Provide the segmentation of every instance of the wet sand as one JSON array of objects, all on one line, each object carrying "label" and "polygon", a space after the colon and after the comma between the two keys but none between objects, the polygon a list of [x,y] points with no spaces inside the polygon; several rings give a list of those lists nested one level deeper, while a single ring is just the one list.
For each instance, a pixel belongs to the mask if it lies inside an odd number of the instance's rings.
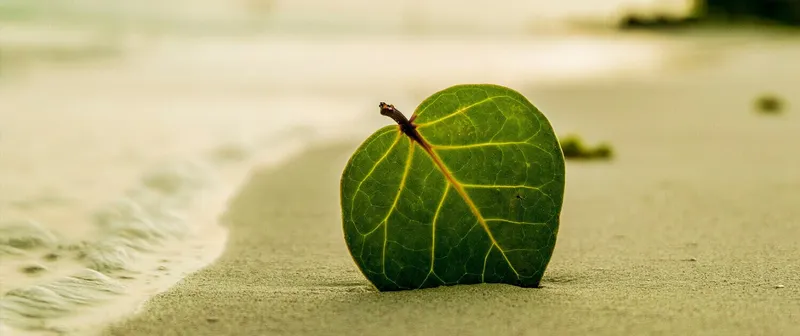
[{"label": "wet sand", "polygon": [[[763,87],[753,73],[695,71],[692,75],[642,82],[626,81],[530,88],[522,92],[547,114],[558,133],[578,131],[591,140],[609,140],[618,154],[612,162],[568,162],[566,194],[558,242],[540,289],[526,289],[505,285],[471,285],[378,294],[358,271],[346,249],[342,235],[338,188],[341,171],[358,142],[322,143],[281,166],[254,170],[225,214],[230,232],[225,252],[215,263],[188,277],[147,304],[141,313],[104,331],[108,335],[442,335],[572,335],[669,334],[710,335],[791,335],[800,333],[800,242],[800,195],[800,156],[796,154],[800,136],[800,118],[795,107],[782,116],[762,116],[752,112],[752,99]],[[787,67],[758,73],[772,78],[770,84],[780,88],[795,81]],[[800,105],[800,91],[784,91],[791,104]]]}]

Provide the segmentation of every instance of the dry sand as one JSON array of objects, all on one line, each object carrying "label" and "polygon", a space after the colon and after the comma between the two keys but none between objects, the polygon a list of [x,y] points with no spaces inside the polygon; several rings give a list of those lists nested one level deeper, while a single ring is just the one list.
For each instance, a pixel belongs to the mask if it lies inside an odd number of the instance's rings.
[{"label": "dry sand", "polygon": [[[592,140],[611,140],[618,154],[612,162],[568,162],[566,198],[556,250],[540,289],[526,289],[505,285],[473,285],[387,293],[376,292],[355,267],[342,238],[338,188],[340,173],[358,141],[321,144],[282,166],[254,171],[227,211],[230,234],[225,253],[211,266],[185,278],[177,286],[151,300],[139,315],[106,330],[106,335],[446,335],[568,335],[679,334],[702,335],[800,335],[800,191],[800,116],[796,107],[782,116],[760,116],[751,111],[752,99],[766,83],[790,90],[782,93],[796,105],[800,105],[794,68],[765,67],[747,73],[728,69],[714,71],[696,70],[689,75],[646,81],[529,88],[523,92],[548,115],[559,133],[578,130]],[[736,67],[754,59],[739,59]]]}]

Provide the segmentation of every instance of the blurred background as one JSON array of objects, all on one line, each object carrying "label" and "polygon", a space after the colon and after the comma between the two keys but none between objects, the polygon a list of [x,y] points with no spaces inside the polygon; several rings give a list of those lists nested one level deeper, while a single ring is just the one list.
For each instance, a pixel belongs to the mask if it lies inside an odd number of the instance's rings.
[{"label": "blurred background", "polygon": [[[461,83],[494,83],[517,89],[547,115],[559,136],[571,135],[569,150],[578,158],[584,157],[581,141],[602,143],[599,158],[612,159],[613,165],[569,166],[567,203],[586,199],[581,211],[566,212],[566,221],[579,212],[605,211],[613,218],[659,216],[654,212],[634,213],[627,206],[615,209],[606,192],[640,190],[663,209],[682,205],[671,187],[684,182],[691,204],[735,197],[726,191],[732,184],[744,189],[743,175],[753,184],[736,194],[748,210],[771,214],[787,209],[795,198],[760,203],[747,199],[761,188],[789,192],[800,185],[796,155],[800,128],[795,107],[800,103],[800,0],[428,0],[135,0],[0,0],[0,229],[11,226],[59,236],[58,241],[81,241],[99,231],[92,214],[138,184],[149,184],[145,173],[167,161],[198,160],[212,165],[227,186],[236,187],[255,162],[274,162],[318,141],[347,137],[354,147],[376,129],[392,121],[378,114],[378,102],[392,103],[409,117],[419,102],[439,90]],[[0,265],[4,280],[2,292],[38,281],[23,276],[10,280],[14,269],[41,257],[26,255],[6,240],[0,254],[19,254],[18,262]],[[569,186],[601,185],[593,192],[573,192]],[[208,239],[224,241],[224,233],[216,233]],[[36,226],[19,225],[21,220],[36,222]],[[172,182],[170,175],[155,184]],[[216,224],[215,215],[204,218]]]},{"label": "blurred background", "polygon": [[[559,134],[580,133],[588,138],[612,141],[624,158],[625,146],[649,139],[687,144],[669,155],[666,151],[639,152],[677,165],[699,145],[721,138],[703,133],[708,125],[749,116],[751,111],[765,106],[772,111],[787,111],[797,99],[800,81],[800,45],[795,28],[800,23],[800,2],[792,0],[734,1],[649,0],[477,1],[257,0],[139,0],[1,0],[0,9],[0,207],[7,214],[32,216],[45,222],[69,222],[106,200],[152,163],[220,148],[244,155],[255,148],[263,149],[291,137],[302,140],[317,134],[355,134],[359,139],[390,120],[377,116],[377,102],[392,102],[409,116],[420,101],[436,91],[459,83],[495,83],[518,89],[549,116]],[[70,198],[78,211],[49,210],[31,205],[31,199],[53,204]],[[736,129],[746,128],[750,119],[741,119]],[[79,229],[64,234],[83,234]]]},{"label": "blurred background", "polygon": [[[5,214],[32,217],[56,227],[82,220],[87,212],[119,192],[146,168],[160,161],[215,151],[243,157],[291,138],[300,143],[321,134],[362,138],[390,120],[378,116],[377,103],[387,100],[409,115],[421,100],[437,91],[459,83],[495,83],[518,89],[549,116],[559,134],[576,133],[597,141],[611,141],[624,160],[627,145],[663,141],[686,144],[671,151],[639,151],[635,159],[656,158],[674,165],[700,147],[723,138],[706,133],[708,125],[728,121],[736,130],[748,127],[753,109],[765,104],[770,111],[787,111],[800,94],[800,41],[795,27],[800,23],[800,2],[792,0],[747,1],[697,0],[432,1],[302,0],[139,0],[1,0],[0,5],[0,208]],[[85,235],[82,229],[70,229],[65,235]],[[70,210],[55,206],[71,200]]]}]

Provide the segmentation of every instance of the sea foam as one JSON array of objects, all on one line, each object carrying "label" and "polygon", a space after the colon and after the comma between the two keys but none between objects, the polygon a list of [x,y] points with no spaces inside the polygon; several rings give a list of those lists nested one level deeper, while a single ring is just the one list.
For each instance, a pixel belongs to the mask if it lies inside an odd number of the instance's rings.
[{"label": "sea foam", "polygon": [[76,314],[81,310],[128,292],[129,287],[118,279],[133,279],[135,275],[143,273],[139,260],[155,258],[160,250],[172,243],[185,239],[194,229],[184,213],[201,193],[211,185],[212,169],[199,163],[178,162],[162,165],[142,175],[138,183],[118,199],[96,209],[89,218],[95,229],[94,238],[75,242],[65,241],[39,223],[24,219],[12,219],[0,223],[0,253],[6,258],[37,251],[56,256],[69,256],[82,267],[67,275],[56,277],[31,286],[9,289],[0,299],[0,322],[4,328],[65,332],[54,320]]}]

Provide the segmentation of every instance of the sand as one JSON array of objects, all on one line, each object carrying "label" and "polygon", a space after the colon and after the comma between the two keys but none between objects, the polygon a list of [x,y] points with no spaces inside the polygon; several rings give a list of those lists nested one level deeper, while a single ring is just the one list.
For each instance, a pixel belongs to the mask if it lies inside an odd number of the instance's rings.
[{"label": "sand", "polygon": [[[32,217],[46,229],[24,234],[60,247],[84,240],[101,245],[109,236],[97,228],[96,212],[137,190],[158,190],[188,178],[163,169],[162,162],[196,159],[212,166],[217,188],[192,207],[176,209],[189,217],[183,223],[214,229],[196,241],[165,240],[163,247],[134,262],[110,263],[137,270],[134,274],[112,272],[71,257],[48,261],[48,249],[27,249],[0,261],[3,301],[17,288],[68,288],[60,283],[89,280],[92,288],[119,296],[110,303],[80,304],[94,293],[80,290],[68,303],[69,324],[38,316],[27,317],[49,329],[84,335],[133,312],[138,303],[180,282],[145,305],[136,315],[107,329],[105,334],[425,334],[455,332],[460,334],[635,333],[793,334],[798,313],[798,198],[800,159],[797,155],[800,63],[800,45],[796,39],[755,34],[704,36],[564,36],[414,39],[394,36],[197,38],[151,37],[140,41],[144,46],[98,62],[42,67],[0,83],[0,185],[3,224]],[[500,285],[463,286],[397,293],[376,293],[356,269],[343,243],[338,204],[338,180],[346,159],[368,134],[391,121],[377,114],[377,101],[388,100],[408,113],[422,98],[450,84],[488,81],[517,88],[547,113],[559,134],[578,132],[590,141],[608,140],[619,155],[611,162],[569,163],[562,227],[555,253],[540,290]],[[755,96],[771,91],[789,102],[785,115],[761,116],[751,110]],[[226,230],[230,235],[223,255],[203,270],[181,278],[217,258]],[[35,316],[59,307],[61,298],[33,310]],[[221,220],[225,228],[215,226],[229,194],[236,194]],[[173,232],[169,220],[144,233]],[[280,165],[286,156],[306,145],[309,150]],[[20,266],[44,267],[27,276]],[[3,321],[11,316],[3,305]]]},{"label": "sand", "polygon": [[800,119],[795,108],[781,116],[762,116],[752,112],[751,101],[767,81],[779,88],[794,82],[794,89],[783,93],[793,103],[799,99],[793,68],[750,68],[750,72],[731,70],[765,55],[729,60],[732,68],[690,70],[657,79],[530,87],[522,92],[547,113],[558,132],[578,130],[592,140],[610,140],[618,154],[611,162],[568,162],[566,195],[557,247],[540,289],[525,289],[506,285],[488,284],[385,293],[376,292],[356,268],[345,247],[341,228],[338,182],[345,163],[359,141],[321,143],[282,166],[254,170],[228,209],[230,239],[222,256],[210,266],[183,279],[178,285],[150,301],[141,313],[106,330],[107,335],[542,335],[688,334],[693,335],[791,335],[800,333],[800,225],[799,191],[800,165],[796,144],[800,142]]}]

